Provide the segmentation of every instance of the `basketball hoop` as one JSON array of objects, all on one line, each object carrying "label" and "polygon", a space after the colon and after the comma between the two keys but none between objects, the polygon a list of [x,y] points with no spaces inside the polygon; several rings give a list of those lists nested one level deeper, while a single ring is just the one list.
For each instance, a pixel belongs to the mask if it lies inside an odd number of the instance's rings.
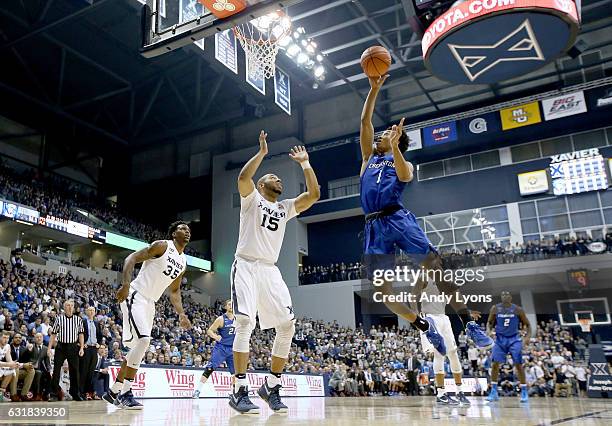
[{"label": "basketball hoop", "polygon": [[582,332],[587,333],[589,333],[591,330],[591,319],[589,318],[582,318],[577,320],[581,328]]},{"label": "basketball hoop", "polygon": [[291,33],[291,21],[289,17],[281,11],[277,11],[253,20],[239,25],[233,28],[233,32],[244,50],[248,59],[248,71],[250,75],[259,78],[265,77],[267,79],[272,78],[275,74],[275,63],[280,41]]}]

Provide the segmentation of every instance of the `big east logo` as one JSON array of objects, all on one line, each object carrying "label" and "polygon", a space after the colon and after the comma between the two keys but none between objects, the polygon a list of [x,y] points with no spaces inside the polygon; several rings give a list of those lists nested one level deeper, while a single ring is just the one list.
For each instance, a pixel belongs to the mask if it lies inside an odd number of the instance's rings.
[{"label": "big east logo", "polygon": [[556,114],[564,112],[578,107],[582,101],[578,99],[574,96],[570,96],[565,98],[559,99],[554,102],[552,107],[550,111],[551,114]]}]

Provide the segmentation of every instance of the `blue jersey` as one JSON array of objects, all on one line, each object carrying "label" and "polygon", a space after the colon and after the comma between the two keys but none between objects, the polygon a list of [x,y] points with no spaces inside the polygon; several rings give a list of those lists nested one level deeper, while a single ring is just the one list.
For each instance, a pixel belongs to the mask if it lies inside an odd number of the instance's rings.
[{"label": "blue jersey", "polygon": [[496,328],[495,326],[496,336],[512,337],[518,334],[520,320],[518,314],[517,315],[518,308],[514,303],[510,307],[506,307],[501,303],[496,306]]},{"label": "blue jersey", "polygon": [[226,314],[222,315],[224,323],[222,327],[217,330],[218,334],[221,336],[221,340],[217,343],[226,346],[232,346],[234,341],[235,333],[235,327],[234,320],[229,319]]},{"label": "blue jersey", "polygon": [[374,154],[369,161],[365,170],[360,179],[361,183],[360,195],[362,208],[365,214],[376,212],[393,205],[398,205],[403,207],[401,199],[406,183],[399,180],[396,173],[394,162],[392,154],[386,155],[375,155]]}]

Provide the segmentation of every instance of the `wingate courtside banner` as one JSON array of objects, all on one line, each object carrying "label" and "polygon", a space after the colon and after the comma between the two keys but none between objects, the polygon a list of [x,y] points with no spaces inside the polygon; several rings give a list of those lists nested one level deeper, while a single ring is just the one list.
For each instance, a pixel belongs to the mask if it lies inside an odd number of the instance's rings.
[{"label": "wingate courtside banner", "polygon": [[[132,386],[132,390],[136,398],[191,398],[204,369],[187,369],[156,367],[142,365],[139,369]],[[282,387],[281,392],[282,396],[304,397],[309,396],[325,396],[323,376],[292,374],[284,374],[281,378]],[[214,371],[201,392],[201,397],[218,398],[226,398],[231,391],[231,374],[226,371]],[[267,373],[248,372],[247,377],[251,389],[258,389],[263,383]],[[111,384],[115,380],[120,366],[109,366]]]},{"label": "wingate courtside banner", "polygon": [[521,127],[539,123],[542,121],[538,101],[509,108],[503,109],[500,112],[501,121],[503,130],[508,130]]}]

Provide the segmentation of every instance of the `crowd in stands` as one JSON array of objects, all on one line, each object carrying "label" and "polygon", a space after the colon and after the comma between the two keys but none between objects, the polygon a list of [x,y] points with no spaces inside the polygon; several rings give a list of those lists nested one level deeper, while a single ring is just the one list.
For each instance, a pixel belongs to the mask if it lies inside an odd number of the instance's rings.
[{"label": "crowd in stands", "polygon": [[[419,333],[413,329],[373,326],[369,329],[344,327],[338,324],[303,318],[297,321],[294,341],[286,371],[328,375],[332,395],[387,395],[400,393],[425,395],[432,393],[433,357],[422,352]],[[65,275],[30,269],[22,264],[0,260],[0,329],[9,334],[8,339],[13,345],[17,339],[24,348],[34,343],[38,335],[44,345],[48,343],[50,326],[61,311],[63,300],[75,299],[78,314],[82,316],[89,305],[95,307],[95,320],[102,331],[99,342],[102,365],[124,361],[127,350],[121,343],[121,315],[114,301],[117,283],[83,279],[69,274]],[[533,395],[576,394],[588,373],[582,364],[586,349],[585,340],[574,339],[570,331],[551,321],[539,323],[529,346],[524,350],[529,384]],[[193,367],[202,367],[211,356],[213,342],[206,334],[206,329],[221,312],[222,301],[217,301],[213,306],[205,307],[193,300],[190,291],[183,294],[184,310],[192,320],[193,328],[187,331],[179,327],[178,317],[168,298],[164,295],[158,303],[150,347],[145,356],[144,363]],[[488,378],[490,369],[489,352],[476,349],[462,332],[457,339],[465,375]],[[269,370],[273,332],[257,329],[252,336],[252,349],[249,368],[256,370]],[[501,368],[499,388],[502,395],[514,395],[518,388],[517,379],[509,362]],[[96,385],[96,394],[87,397],[99,398],[108,387],[108,375]],[[62,386],[69,386],[65,369]],[[42,398],[47,390],[40,391],[40,383],[36,395]],[[486,394],[486,389],[480,389],[479,393]]]},{"label": "crowd in stands", "polygon": [[344,262],[327,265],[328,266],[301,266],[299,269],[299,280],[300,284],[313,284],[360,279],[361,277],[361,264],[358,262],[345,264]]},{"label": "crowd in stands", "polygon": [[[480,267],[492,265],[516,263],[566,257],[590,255],[605,252],[612,253],[612,233],[607,233],[605,238],[594,240],[590,238],[583,238],[549,239],[529,241],[523,244],[517,243],[513,246],[509,245],[493,245],[467,248],[463,251],[453,248],[441,252],[445,268],[452,269]],[[364,276],[360,262],[346,264],[344,262],[325,265],[307,265],[299,267],[299,281],[301,285],[323,283],[359,279]],[[595,246],[591,243],[604,243]]]},{"label": "crowd in stands", "polygon": [[[51,175],[43,177],[35,170],[26,171],[19,173],[5,166],[0,163],[0,197],[12,201],[35,208],[43,216],[49,215],[91,225],[97,227],[98,225],[76,211],[77,207],[87,211],[110,226],[112,230],[149,242],[166,239],[163,231],[132,218],[113,204],[98,198],[93,191],[88,191],[73,182]],[[192,248],[187,248],[185,253],[199,256],[198,251]]]}]

